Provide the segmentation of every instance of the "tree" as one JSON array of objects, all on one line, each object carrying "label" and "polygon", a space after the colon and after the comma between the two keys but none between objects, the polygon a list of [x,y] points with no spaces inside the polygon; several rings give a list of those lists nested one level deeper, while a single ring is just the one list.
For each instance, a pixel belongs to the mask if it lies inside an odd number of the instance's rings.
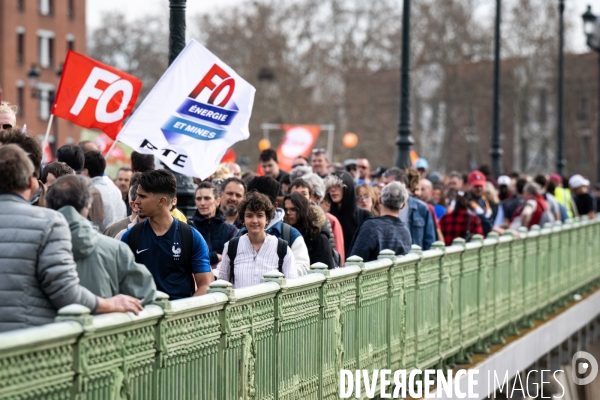
[{"label": "tree", "polygon": [[104,13],[102,20],[106,22],[102,26],[91,33],[88,44],[89,52],[91,57],[135,76],[144,82],[138,101],[143,100],[167,68],[168,62],[168,33],[165,19],[158,16],[144,16],[132,21],[127,21],[124,15],[117,11]]}]

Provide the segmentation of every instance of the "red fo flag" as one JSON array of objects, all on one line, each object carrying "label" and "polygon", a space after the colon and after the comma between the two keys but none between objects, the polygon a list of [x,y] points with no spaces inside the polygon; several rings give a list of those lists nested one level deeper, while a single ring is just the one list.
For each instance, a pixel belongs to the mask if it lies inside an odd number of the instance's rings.
[{"label": "red fo flag", "polygon": [[135,104],[142,85],[141,81],[133,76],[75,52],[69,51],[64,64],[62,76],[52,110],[53,115],[66,119],[85,128],[96,128],[103,131],[114,140],[123,126],[123,121],[131,112]]}]

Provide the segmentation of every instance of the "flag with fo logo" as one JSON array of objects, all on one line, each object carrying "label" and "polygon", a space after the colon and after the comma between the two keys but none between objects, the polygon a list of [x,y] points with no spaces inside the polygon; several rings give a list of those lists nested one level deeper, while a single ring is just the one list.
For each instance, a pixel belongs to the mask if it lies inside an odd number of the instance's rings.
[{"label": "flag with fo logo", "polygon": [[138,152],[155,155],[172,170],[183,174],[205,179],[213,173],[228,149],[235,143],[249,138],[249,130],[248,126],[254,100],[255,88],[243,79],[231,68],[193,39],[178,56],[125,125],[118,138]]},{"label": "flag with fo logo", "polygon": [[142,84],[140,80],[119,70],[70,50],[64,63],[62,76],[52,110],[52,114],[70,121],[86,128],[96,128],[101,130],[114,140],[123,126],[122,122],[131,112],[136,102]]}]

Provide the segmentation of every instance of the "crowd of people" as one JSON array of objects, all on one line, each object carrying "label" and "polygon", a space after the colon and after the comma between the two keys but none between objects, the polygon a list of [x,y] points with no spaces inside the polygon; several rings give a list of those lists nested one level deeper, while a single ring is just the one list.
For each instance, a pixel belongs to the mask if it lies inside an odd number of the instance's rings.
[{"label": "crowd of people", "polygon": [[426,251],[438,240],[450,246],[456,237],[469,241],[472,236],[525,228],[584,215],[593,218],[599,203],[589,190],[590,182],[580,175],[565,177],[541,174],[531,177],[517,173],[494,178],[486,165],[466,174],[453,171],[444,174],[430,170],[427,161],[421,158],[409,169],[379,167],[372,170],[368,159],[360,158],[332,164],[324,149],[315,148],[309,158],[297,157],[289,174],[280,168],[275,150],[262,150],[258,161],[265,174],[257,176],[234,163],[222,164],[210,179],[196,180],[195,213],[186,217],[177,207],[177,180],[170,171],[156,167],[154,156],[132,152],[131,166],[120,168],[114,181],[106,176],[106,162],[97,146],[88,140],[58,148],[55,161],[42,166],[42,150],[38,140],[21,131],[0,105],[3,122],[0,138],[0,307],[0,332],[52,322],[59,308],[74,303],[82,304],[96,314],[116,311],[137,313],[161,291],[174,300],[204,294],[214,279],[228,280],[236,289],[258,284],[267,272],[279,270],[287,280],[306,275],[314,263],[323,263],[330,269],[341,268],[348,257],[357,255],[365,261],[375,260],[384,248],[403,256],[415,245]]}]

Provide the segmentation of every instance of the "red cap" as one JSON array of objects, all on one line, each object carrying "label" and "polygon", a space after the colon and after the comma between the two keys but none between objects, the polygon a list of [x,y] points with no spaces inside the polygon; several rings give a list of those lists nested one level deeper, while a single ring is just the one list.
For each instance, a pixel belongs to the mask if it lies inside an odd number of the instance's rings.
[{"label": "red cap", "polygon": [[468,181],[471,186],[484,186],[486,182],[486,178],[484,174],[480,171],[476,170],[472,172],[471,172],[468,177]]},{"label": "red cap", "polygon": [[558,174],[551,174],[549,178],[552,181],[562,184],[563,181],[561,176]]}]

